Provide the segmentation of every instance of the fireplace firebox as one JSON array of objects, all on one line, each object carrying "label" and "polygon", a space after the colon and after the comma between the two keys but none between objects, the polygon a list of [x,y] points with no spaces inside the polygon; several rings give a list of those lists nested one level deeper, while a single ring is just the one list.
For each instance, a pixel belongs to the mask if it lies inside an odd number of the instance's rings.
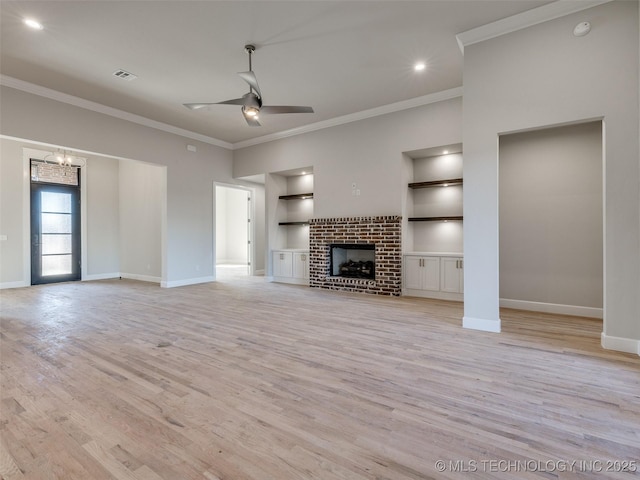
[{"label": "fireplace firebox", "polygon": [[330,244],[330,271],[332,276],[337,277],[357,278],[366,279],[375,279],[375,245],[371,244]]}]

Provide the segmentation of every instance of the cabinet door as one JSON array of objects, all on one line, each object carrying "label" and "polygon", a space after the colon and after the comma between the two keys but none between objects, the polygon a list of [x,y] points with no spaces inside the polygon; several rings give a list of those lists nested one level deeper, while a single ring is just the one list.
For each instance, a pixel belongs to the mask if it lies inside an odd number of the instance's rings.
[{"label": "cabinet door", "polygon": [[440,282],[440,261],[438,257],[422,257],[423,263],[423,289],[425,290],[436,291],[440,290],[441,285]]},{"label": "cabinet door", "polygon": [[463,278],[462,269],[462,259],[453,257],[441,257],[441,289],[443,292],[462,293],[462,282]]},{"label": "cabinet door", "polygon": [[408,289],[418,290],[422,289],[422,258],[415,256],[404,256],[404,287]]},{"label": "cabinet door", "polygon": [[294,252],[293,255],[293,277],[296,278],[309,279],[308,253],[304,253]]},{"label": "cabinet door", "polygon": [[405,256],[404,281],[404,287],[408,289],[438,291],[440,286],[440,272],[439,259],[436,257]]},{"label": "cabinet door", "polygon": [[291,277],[293,272],[292,271],[292,252],[273,251],[273,277]]}]

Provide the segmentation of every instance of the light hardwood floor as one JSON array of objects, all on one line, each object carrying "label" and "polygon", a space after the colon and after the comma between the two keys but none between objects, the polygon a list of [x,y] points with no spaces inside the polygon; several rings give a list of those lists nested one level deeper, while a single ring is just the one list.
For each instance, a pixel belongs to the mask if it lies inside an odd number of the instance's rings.
[{"label": "light hardwood floor", "polygon": [[462,304],[409,298],[385,298],[269,283],[261,278],[249,277],[232,281],[169,289],[141,282],[121,280],[61,284],[1,291],[1,473],[2,479],[190,479],[219,480],[498,478],[636,478],[639,473],[614,473],[621,465],[606,462],[640,462],[640,357],[600,349],[601,321],[504,310],[502,335],[461,329]]}]

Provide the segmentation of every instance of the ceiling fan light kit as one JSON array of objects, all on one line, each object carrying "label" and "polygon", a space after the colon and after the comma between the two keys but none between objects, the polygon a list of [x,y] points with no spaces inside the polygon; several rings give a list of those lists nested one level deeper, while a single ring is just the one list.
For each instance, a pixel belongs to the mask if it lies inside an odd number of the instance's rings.
[{"label": "ceiling fan light kit", "polygon": [[209,103],[187,103],[182,105],[192,110],[199,110],[214,105],[242,105],[241,110],[244,118],[249,126],[259,126],[258,117],[259,113],[274,114],[299,113],[314,113],[313,108],[306,106],[263,106],[262,101],[262,95],[257,80],[256,76],[252,69],[252,54],[255,52],[256,46],[249,44],[244,47],[245,51],[249,56],[249,70],[245,72],[238,72],[238,74],[249,86],[249,92],[239,98],[219,102]]}]

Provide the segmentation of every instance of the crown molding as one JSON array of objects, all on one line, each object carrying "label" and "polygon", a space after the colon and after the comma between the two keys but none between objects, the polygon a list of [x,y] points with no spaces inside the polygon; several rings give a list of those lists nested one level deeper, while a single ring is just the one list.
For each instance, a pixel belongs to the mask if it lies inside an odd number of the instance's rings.
[{"label": "crown molding", "polygon": [[233,149],[233,144],[224,141],[167,124],[101,104],[34,84],[12,77],[0,74],[0,85],[9,87],[71,105],[124,120],[141,125],[206,143],[231,150]]},{"label": "crown molding", "polygon": [[557,0],[557,1],[487,24],[455,35],[460,49],[463,54],[465,46],[471,45],[548,21],[587,9],[612,1],[613,0]]},{"label": "crown molding", "polygon": [[234,150],[302,134],[337,126],[370,118],[447,100],[463,96],[463,86],[450,89],[419,97],[414,98],[342,116],[292,129],[279,132],[239,142],[233,144]]},{"label": "crown molding", "polygon": [[4,75],[0,75],[0,85],[6,86],[47,98],[135,123],[145,126],[224,148],[234,150],[332,127],[404,110],[451,99],[463,96],[463,87],[458,87],[415,98],[378,107],[279,132],[238,142],[233,144],[225,141],[193,132],[94,102]]}]

